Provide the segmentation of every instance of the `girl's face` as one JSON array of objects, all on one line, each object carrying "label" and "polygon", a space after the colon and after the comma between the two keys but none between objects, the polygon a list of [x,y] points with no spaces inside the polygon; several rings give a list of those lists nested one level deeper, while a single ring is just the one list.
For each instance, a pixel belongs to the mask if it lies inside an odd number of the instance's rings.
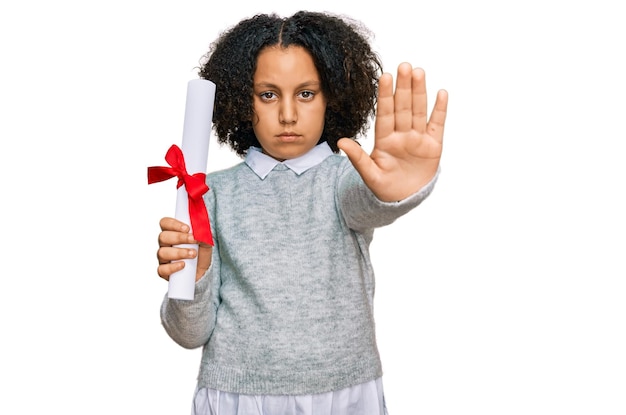
[{"label": "girl's face", "polygon": [[282,47],[266,47],[259,53],[256,71],[253,78],[254,86],[253,107],[254,111],[253,128],[264,153],[280,161],[295,158],[303,155],[317,145],[323,131],[326,106],[326,100],[321,90],[321,82],[311,56],[304,48],[298,46]]}]

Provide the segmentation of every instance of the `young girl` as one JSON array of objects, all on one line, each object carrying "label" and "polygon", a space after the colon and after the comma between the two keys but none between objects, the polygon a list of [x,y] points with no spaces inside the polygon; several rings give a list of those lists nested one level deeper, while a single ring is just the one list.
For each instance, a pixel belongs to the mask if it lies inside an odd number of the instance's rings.
[{"label": "young girl", "polygon": [[[404,62],[398,67],[395,94],[391,74],[382,74],[381,63],[368,44],[368,32],[354,21],[327,14],[299,12],[288,18],[262,14],[242,21],[224,33],[212,45],[199,73],[217,86],[213,122],[219,141],[228,145],[246,161],[206,176],[210,191],[204,196],[212,226],[214,246],[200,244],[198,252],[172,245],[196,242],[187,225],[169,217],[160,220],[158,275],[166,280],[185,265],[181,259],[199,256],[194,300],[164,299],[161,311],[162,323],[171,338],[185,348],[203,348],[192,414],[386,414],[381,379],[381,363],[376,345],[373,308],[374,274],[368,250],[375,228],[389,224],[418,205],[431,191],[437,178],[447,104],[447,92],[440,90],[431,116],[428,120],[424,72]],[[376,106],[375,146],[368,156],[353,138],[364,132]]]}]

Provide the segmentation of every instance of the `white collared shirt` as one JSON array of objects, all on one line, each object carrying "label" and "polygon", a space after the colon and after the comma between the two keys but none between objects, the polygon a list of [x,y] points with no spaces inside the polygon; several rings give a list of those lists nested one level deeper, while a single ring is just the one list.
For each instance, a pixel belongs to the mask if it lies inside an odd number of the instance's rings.
[{"label": "white collared shirt", "polygon": [[276,165],[283,164],[293,171],[298,175],[315,166],[322,162],[329,156],[334,153],[326,141],[317,145],[308,152],[301,156],[281,162],[262,152],[262,149],[257,147],[250,147],[245,158],[245,162],[262,180],[268,175]]}]

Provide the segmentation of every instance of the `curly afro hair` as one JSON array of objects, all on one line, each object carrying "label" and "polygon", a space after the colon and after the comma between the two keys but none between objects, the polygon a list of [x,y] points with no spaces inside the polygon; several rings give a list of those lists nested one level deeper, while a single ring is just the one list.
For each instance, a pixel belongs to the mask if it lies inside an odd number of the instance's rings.
[{"label": "curly afro hair", "polygon": [[382,72],[382,65],[378,56],[370,47],[371,32],[357,21],[325,13],[301,11],[283,19],[275,14],[260,14],[244,20],[222,33],[212,44],[200,63],[199,76],[216,83],[216,92],[213,119],[213,125],[220,143],[229,145],[240,156],[244,156],[251,146],[261,147],[253,131],[253,78],[256,68],[257,56],[262,49],[273,46],[301,46],[310,53],[320,77],[322,90],[327,100],[324,130],[319,142],[327,141],[334,152],[339,152],[337,141],[343,137],[357,138],[369,129],[369,121],[375,112],[379,76]]}]

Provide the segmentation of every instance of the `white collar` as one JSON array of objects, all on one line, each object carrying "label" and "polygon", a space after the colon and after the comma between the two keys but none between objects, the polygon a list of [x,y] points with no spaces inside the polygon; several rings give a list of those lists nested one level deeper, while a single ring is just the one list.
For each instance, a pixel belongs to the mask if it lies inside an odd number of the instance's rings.
[{"label": "white collar", "polygon": [[255,147],[250,147],[245,158],[245,163],[263,180],[274,168],[277,164],[283,164],[299,175],[320,163],[333,153],[327,141],[317,145],[308,152],[301,156],[281,162],[263,153],[261,148]]}]

